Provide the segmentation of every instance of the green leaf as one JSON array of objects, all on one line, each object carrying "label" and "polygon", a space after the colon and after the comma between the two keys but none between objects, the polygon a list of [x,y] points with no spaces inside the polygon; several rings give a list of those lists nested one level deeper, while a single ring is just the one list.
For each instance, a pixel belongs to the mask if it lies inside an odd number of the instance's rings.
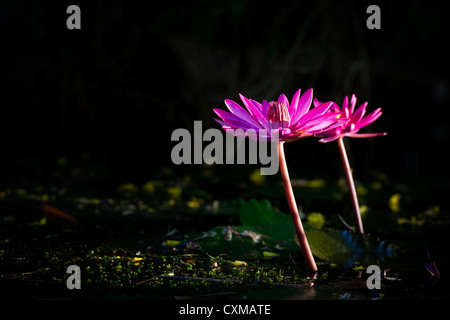
[{"label": "green leaf", "polygon": [[269,238],[260,231],[260,227],[252,227],[252,228],[241,226],[233,226],[232,228],[241,233],[246,230],[260,233],[265,236],[260,242],[256,243],[249,238],[233,234],[230,241],[225,240],[224,232],[229,226],[218,226],[207,232],[215,235],[209,236],[198,240],[198,242],[202,248],[206,250],[213,255],[224,254],[228,254],[234,258],[242,259],[257,258],[263,258],[263,251],[261,250],[265,244],[265,240]]},{"label": "green leaf", "polygon": [[[268,249],[284,258],[294,252],[299,252],[298,243],[291,217],[284,213],[276,211],[268,200],[259,201],[252,199],[243,204],[239,212],[239,216],[242,226],[232,226],[236,232],[228,242],[224,236],[224,231],[228,226],[217,227],[211,230],[216,235],[203,238],[199,242],[203,248],[213,254],[225,253],[237,258],[243,259],[264,257],[264,252]],[[395,254],[394,246],[373,238],[368,235],[362,235],[351,233],[346,230],[324,229],[318,230],[305,225],[304,227],[310,247],[314,255],[322,260],[331,262],[351,268],[355,261],[371,264],[375,261],[382,260]],[[255,232],[262,235],[259,242],[254,242],[250,238],[240,235],[244,232]]]},{"label": "green leaf", "polygon": [[336,260],[341,260],[340,257],[341,255],[349,253],[353,251],[346,243],[338,232],[327,230],[319,230],[313,229],[311,230],[306,230],[306,235],[312,251],[315,256],[325,261],[339,262]]},{"label": "green leaf", "polygon": [[293,224],[290,216],[286,214],[279,212],[274,209],[269,201],[265,199],[259,201],[252,199],[243,204],[239,212],[239,218],[242,225],[247,226],[262,226],[272,224]]},{"label": "green leaf", "polygon": [[305,231],[312,251],[315,256],[325,261],[329,261],[335,263],[351,268],[353,263],[357,261],[363,264],[372,264],[376,261],[395,256],[395,252],[396,246],[374,238],[368,235],[363,235],[350,232],[346,230],[325,229],[321,230],[312,229]]}]

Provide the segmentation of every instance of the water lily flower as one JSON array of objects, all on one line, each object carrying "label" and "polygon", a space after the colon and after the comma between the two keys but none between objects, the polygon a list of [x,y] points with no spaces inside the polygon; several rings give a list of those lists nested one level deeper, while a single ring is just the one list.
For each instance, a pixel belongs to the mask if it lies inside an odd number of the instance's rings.
[{"label": "water lily flower", "polygon": [[[266,141],[276,142],[283,184],[289,208],[296,233],[304,259],[309,269],[314,272],[318,270],[301,221],[288,172],[283,145],[287,142],[311,136],[326,129],[330,130],[349,120],[339,117],[340,113],[334,112],[328,112],[332,102],[325,103],[310,110],[313,97],[313,90],[309,89],[302,96],[300,88],[295,93],[290,103],[284,94],[280,95],[277,101],[267,102],[265,99],[262,103],[246,98],[240,93],[240,97],[247,110],[234,101],[226,99],[225,103],[230,112],[219,109],[212,109],[221,120],[215,119],[226,130],[234,129],[235,135],[239,135],[237,128],[248,132],[253,130],[253,134],[245,134],[252,138],[258,130],[259,138],[265,135]],[[274,130],[277,134],[278,141],[270,141]]]},{"label": "water lily flower", "polygon": [[324,103],[310,110],[313,97],[313,89],[309,89],[302,96],[300,88],[294,95],[290,103],[284,94],[280,95],[277,101],[268,102],[265,100],[261,103],[247,98],[241,94],[239,95],[246,109],[241,106],[232,100],[226,99],[225,104],[230,112],[225,111],[217,108],[213,110],[220,119],[214,119],[220,124],[224,130],[235,129],[247,130],[252,129],[269,140],[273,130],[279,133],[279,141],[291,141],[311,136],[322,131],[326,128],[330,130],[346,121],[338,118],[339,112],[328,112],[332,102]]},{"label": "water lily flower", "polygon": [[[356,226],[358,233],[363,234],[364,232],[358,199],[353,178],[352,170],[349,163],[343,140],[344,136],[356,138],[366,138],[386,135],[386,133],[357,133],[360,129],[372,123],[380,117],[382,113],[380,107],[365,117],[366,109],[368,102],[363,103],[359,108],[355,109],[357,98],[353,93],[350,102],[347,95],[342,102],[342,109],[335,103],[333,102],[327,112],[339,113],[339,118],[348,119],[346,121],[337,126],[327,128],[315,134],[315,136],[322,137],[318,142],[326,143],[332,141],[337,140],[338,145],[346,176],[352,201],[356,223]],[[315,108],[320,108],[323,104],[315,98],[314,102]]]},{"label": "water lily flower", "polygon": [[[329,142],[345,136],[356,138],[366,138],[386,135],[386,133],[357,133],[360,129],[372,123],[382,115],[381,108],[378,108],[365,117],[366,109],[368,102],[364,103],[355,110],[357,98],[353,93],[349,104],[348,96],[345,96],[342,105],[342,109],[333,101],[327,112],[336,112],[340,114],[339,118],[345,118],[349,120],[338,126],[334,126],[333,128],[327,128],[321,132],[316,133],[315,135],[324,139],[318,140],[323,143]],[[316,108],[324,104],[314,98],[314,104]],[[329,101],[325,104],[328,105]]]}]

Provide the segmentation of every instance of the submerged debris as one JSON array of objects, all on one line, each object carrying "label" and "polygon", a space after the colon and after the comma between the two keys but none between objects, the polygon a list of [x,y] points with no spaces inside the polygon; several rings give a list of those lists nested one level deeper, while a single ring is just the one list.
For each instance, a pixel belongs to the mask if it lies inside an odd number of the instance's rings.
[{"label": "submerged debris", "polygon": [[229,242],[233,240],[232,239],[233,235],[245,237],[250,239],[255,243],[259,243],[262,237],[263,238],[268,238],[268,236],[249,230],[244,230],[240,232],[235,228],[230,226],[227,227],[222,229],[222,233],[224,236],[224,240]]},{"label": "submerged debris", "polygon": [[224,236],[224,240],[229,242],[232,241],[233,234],[238,235],[239,235],[239,232],[234,228],[230,226],[229,226],[226,228],[222,229],[222,233]]},{"label": "submerged debris", "polygon": [[268,236],[263,235],[259,233],[247,230],[245,230],[243,231],[239,233],[237,233],[241,236],[249,238],[255,243],[259,243],[262,237],[263,238],[268,238]]}]

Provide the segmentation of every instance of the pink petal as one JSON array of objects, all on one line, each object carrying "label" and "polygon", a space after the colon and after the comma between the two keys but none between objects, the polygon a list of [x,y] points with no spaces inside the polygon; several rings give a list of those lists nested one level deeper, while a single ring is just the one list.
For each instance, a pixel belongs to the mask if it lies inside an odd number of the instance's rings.
[{"label": "pink petal", "polygon": [[343,99],[342,110],[343,113],[345,118],[348,118],[349,117],[348,100],[348,96],[345,96],[344,101]]},{"label": "pink petal", "polygon": [[356,129],[358,129],[358,130],[363,127],[368,125],[376,120],[382,115],[381,108],[379,108],[374,111],[361,120],[356,124]]},{"label": "pink petal", "polygon": [[365,103],[361,105],[351,117],[349,123],[356,124],[362,119],[366,111],[366,108],[368,104],[368,102],[365,102]]},{"label": "pink petal", "polygon": [[290,110],[290,118],[292,119],[295,114],[296,114],[299,100],[301,92],[301,89],[298,89],[295,93],[291,101],[290,107],[289,112]]},{"label": "pink petal", "polygon": [[315,125],[304,127],[303,131],[304,130],[307,132],[315,133],[319,131],[326,130],[328,130],[328,127],[336,122],[333,120],[326,120],[328,121],[324,121]]},{"label": "pink petal", "polygon": [[257,129],[261,128],[260,126],[256,126],[251,123],[249,123],[243,119],[233,114],[220,109],[213,109],[214,112],[226,123],[231,126],[236,128],[240,128],[244,130],[246,130],[250,128]]},{"label": "pink petal", "polygon": [[356,94],[352,94],[351,100],[350,103],[350,107],[349,109],[350,115],[353,114],[355,107],[357,99],[355,95]]},{"label": "pink petal", "polygon": [[341,137],[343,135],[332,135],[334,136],[327,137],[319,140],[319,142],[324,143],[330,142],[335,140]]},{"label": "pink petal", "polygon": [[215,113],[222,119],[228,116],[228,115],[232,115],[232,114],[228,112],[221,109],[215,108],[213,110],[214,114]]},{"label": "pink petal", "polygon": [[315,107],[317,107],[321,105],[323,103],[318,100],[319,99],[314,98],[313,103]]},{"label": "pink petal", "polygon": [[387,134],[385,133],[349,133],[344,135],[354,138],[368,138],[380,136],[384,136]]},{"label": "pink petal", "polygon": [[300,118],[298,122],[300,123],[304,123],[312,119],[325,113],[330,107],[331,106],[332,102],[328,102],[324,103],[318,107],[314,108],[310,110]]},{"label": "pink petal", "polygon": [[301,129],[306,130],[305,128],[320,126],[320,129],[326,128],[326,127],[340,119],[337,119],[338,113],[326,113],[319,116],[313,118],[308,121],[304,122],[299,122],[295,130]]},{"label": "pink petal", "polygon": [[250,107],[249,108],[250,103],[246,97],[239,93],[239,95],[241,99],[248,111],[251,115],[254,115]]},{"label": "pink petal", "polygon": [[262,115],[267,118],[269,106],[269,103],[265,100],[263,100],[262,105]]},{"label": "pink petal", "polygon": [[291,123],[293,124],[297,122],[304,114],[308,112],[309,109],[312,101],[313,95],[313,89],[311,88],[306,91],[300,98],[298,102],[297,109],[295,114],[294,117],[291,117]]},{"label": "pink petal", "polygon": [[249,112],[244,109],[238,104],[231,100],[227,99],[226,98],[225,103],[228,108],[232,113],[246,122],[252,124],[256,127],[261,127],[260,123],[254,118],[252,116]]},{"label": "pink petal", "polygon": [[221,124],[223,129],[225,130],[226,129],[231,129],[232,127],[228,124],[221,120],[217,119],[214,118],[214,119],[217,123]]},{"label": "pink petal", "polygon": [[277,101],[280,103],[283,102],[287,105],[285,106],[289,108],[290,106],[289,102],[287,98],[284,94],[281,94],[278,99]]},{"label": "pink petal", "polygon": [[253,116],[260,123],[261,127],[268,129],[267,123],[267,119],[261,114],[261,110],[258,108],[251,102],[245,97],[243,95],[239,94],[241,99],[248,110]]},{"label": "pink petal", "polygon": [[316,125],[312,127],[309,127],[305,130],[312,130],[321,131],[317,133],[321,135],[323,136],[336,135],[337,129],[340,135],[341,131],[341,129],[340,128],[344,122],[339,119],[329,119],[331,120],[326,120],[321,123]]},{"label": "pink petal", "polygon": [[334,102],[333,102],[329,110],[327,111],[330,112],[336,112],[340,113],[342,112],[340,108],[339,109],[339,105]]},{"label": "pink petal", "polygon": [[[261,103],[258,102],[252,99],[248,99],[248,102],[249,100],[251,104],[260,110],[260,112],[262,112],[262,108]],[[263,116],[265,116],[264,113]]]},{"label": "pink petal", "polygon": [[339,118],[337,119],[336,119],[334,123],[327,128],[325,129],[328,130],[334,129],[343,125],[347,123],[348,121],[348,119],[344,118]]}]

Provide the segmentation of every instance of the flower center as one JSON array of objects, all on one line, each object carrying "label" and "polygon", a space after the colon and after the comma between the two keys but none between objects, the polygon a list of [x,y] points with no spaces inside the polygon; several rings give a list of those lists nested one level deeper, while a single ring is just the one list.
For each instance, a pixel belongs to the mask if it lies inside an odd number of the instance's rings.
[{"label": "flower center", "polygon": [[289,126],[290,122],[290,118],[289,111],[286,104],[284,102],[272,101],[269,103],[269,107],[267,113],[267,117],[269,124],[270,129],[286,128]]}]

